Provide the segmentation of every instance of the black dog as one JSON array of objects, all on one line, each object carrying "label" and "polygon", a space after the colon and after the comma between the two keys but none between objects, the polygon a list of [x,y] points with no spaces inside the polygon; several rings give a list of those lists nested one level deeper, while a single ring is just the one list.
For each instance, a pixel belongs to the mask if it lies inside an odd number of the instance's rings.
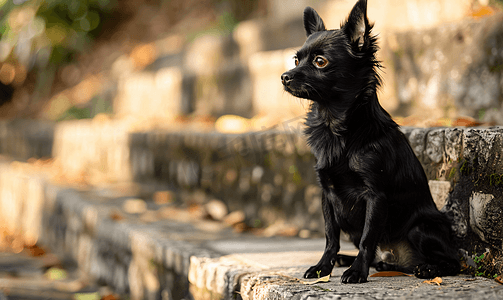
[{"label": "black dog", "polygon": [[315,168],[323,191],[322,205],[325,222],[326,246],[324,253],[318,264],[308,269],[304,276],[311,278],[330,274],[335,264],[341,260],[339,238],[341,229],[348,234],[359,251],[350,268],[345,271],[341,279],[343,283],[367,282],[369,268],[380,248],[382,261],[377,264],[377,270],[394,270],[412,273],[421,278],[432,278],[437,276],[456,275],[460,268],[457,253],[451,242],[451,227],[447,218],[438,211],[431,196],[426,176],[407,140],[396,124],[378,102],[376,91],[380,84],[380,78],[376,72],[380,65],[375,56],[377,50],[376,37],[370,34],[372,28],[366,16],[367,5],[366,0],[359,0],[340,30],[326,30],[323,21],[312,8],[307,7],[304,12],[304,24],[308,39],[295,57],[296,68],[282,74],[281,79],[285,90],[295,96],[312,100],[306,121],[308,142],[317,160]]}]

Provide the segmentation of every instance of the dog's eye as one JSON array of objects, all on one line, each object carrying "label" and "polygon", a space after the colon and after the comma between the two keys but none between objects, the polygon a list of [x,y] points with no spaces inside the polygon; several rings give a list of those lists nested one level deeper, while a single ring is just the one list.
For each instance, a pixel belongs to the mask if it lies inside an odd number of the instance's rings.
[{"label": "dog's eye", "polygon": [[298,66],[299,64],[299,60],[297,56],[294,56],[295,64],[295,66]]},{"label": "dog's eye", "polygon": [[328,61],[325,57],[321,56],[316,56],[313,61],[313,64],[318,68],[323,68],[327,66],[328,65]]}]

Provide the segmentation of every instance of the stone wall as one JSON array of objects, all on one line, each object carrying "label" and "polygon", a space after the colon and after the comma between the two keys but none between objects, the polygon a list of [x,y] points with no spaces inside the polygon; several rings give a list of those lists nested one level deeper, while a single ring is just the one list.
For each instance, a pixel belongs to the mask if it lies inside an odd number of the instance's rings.
[{"label": "stone wall", "polygon": [[432,118],[453,118],[460,115],[464,115],[472,117],[483,122],[501,123],[503,64],[503,14],[498,14],[490,17],[478,20],[468,19],[464,21],[442,25],[432,29],[420,30],[389,34],[384,41],[384,48],[389,56],[388,67],[394,74],[394,81],[398,103],[395,113],[404,116],[412,114]]},{"label": "stone wall", "polygon": [[[290,222],[299,227],[317,231],[323,228],[321,220],[320,194],[313,168],[313,159],[308,147],[295,127],[288,132],[273,130],[236,135],[215,133],[169,133],[153,132],[132,134],[130,144],[132,168],[135,180],[141,182],[165,182],[187,191],[199,190],[224,201],[227,205],[230,211],[242,210],[251,224],[259,221],[265,226],[281,220]],[[149,161],[152,168],[144,168],[136,162]]]},{"label": "stone wall", "polygon": [[25,160],[32,157],[39,158],[47,158],[52,156],[53,141],[54,135],[54,128],[55,124],[51,122],[24,120],[0,121],[0,153],[21,160]]},{"label": "stone wall", "polygon": [[492,262],[496,271],[501,272],[503,265],[501,254],[503,247],[503,224],[502,220],[503,208],[503,183],[502,179],[503,161],[501,156],[503,143],[503,128],[499,127],[489,128],[434,128],[430,129],[404,128],[405,133],[422,164],[428,176],[434,197],[436,193],[445,193],[446,197],[444,207],[438,207],[450,217],[453,222],[453,228],[460,246],[471,254],[488,252],[498,258]]}]

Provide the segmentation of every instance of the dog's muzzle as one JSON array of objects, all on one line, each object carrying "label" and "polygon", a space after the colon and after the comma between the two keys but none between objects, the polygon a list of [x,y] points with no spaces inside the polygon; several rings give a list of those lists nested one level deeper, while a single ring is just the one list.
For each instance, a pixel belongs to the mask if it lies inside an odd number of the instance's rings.
[{"label": "dog's muzzle", "polygon": [[286,72],[282,74],[281,77],[282,84],[285,86],[289,86],[291,81],[293,80],[293,74],[290,73],[290,72]]}]

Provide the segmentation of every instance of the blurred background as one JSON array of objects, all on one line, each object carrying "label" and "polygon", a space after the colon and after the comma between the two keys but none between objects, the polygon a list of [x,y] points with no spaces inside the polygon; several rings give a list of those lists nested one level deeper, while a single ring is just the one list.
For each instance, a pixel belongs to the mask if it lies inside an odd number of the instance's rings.
[{"label": "blurred background", "polygon": [[[280,74],[293,66],[293,55],[305,40],[302,18],[303,7],[310,5],[316,8],[329,28],[339,28],[355,1],[337,0],[307,0],[291,1],[267,0],[193,0],[181,1],[159,0],[50,0],[1,0],[0,5],[0,119],[24,118],[57,121],[73,119],[96,118],[123,120],[133,129],[164,127],[189,124],[205,130],[236,131],[259,130],[305,113],[308,103],[285,94],[279,80]],[[379,34],[381,49],[379,57],[383,62],[384,85],[379,96],[383,106],[403,125],[434,126],[466,125],[483,123],[500,124],[502,119],[503,53],[503,27],[500,12],[502,2],[498,0],[384,0],[369,1],[368,16],[375,24],[374,34]]]},{"label": "blurred background", "polygon": [[[73,281],[72,269],[46,251],[61,251],[78,263],[78,268],[122,293],[129,293],[140,300],[145,286],[157,293],[169,283],[180,300],[188,288],[187,270],[179,268],[194,252],[160,249],[174,256],[164,261],[153,258],[142,249],[145,237],[173,234],[177,239],[204,242],[228,239],[224,246],[241,252],[237,238],[247,234],[259,238],[282,237],[304,239],[318,238],[323,244],[324,228],[320,204],[321,193],[313,167],[314,159],[302,136],[302,121],[310,102],[294,97],[283,91],[279,75],[294,67],[294,54],[304,44],[303,11],[308,4],[317,10],[328,28],[338,28],[357,0],[24,0],[0,0],[0,252],[28,253],[29,257],[38,257],[36,277],[42,273]],[[400,125],[423,127],[483,126],[503,125],[503,0],[368,0],[368,18],[376,24],[372,32],[378,35],[384,83],[379,92],[380,102]],[[462,132],[453,130],[451,135],[416,130],[415,138],[428,175],[445,199],[466,165],[459,156],[444,155],[444,144],[462,149]],[[120,231],[125,222],[143,227],[141,238]],[[89,283],[69,281],[65,291],[82,291]],[[0,256],[0,269],[10,264],[14,256]],[[490,178],[500,185],[502,176],[499,171]],[[16,270],[0,273],[3,277],[20,273]],[[174,228],[171,221],[184,224]]]}]

